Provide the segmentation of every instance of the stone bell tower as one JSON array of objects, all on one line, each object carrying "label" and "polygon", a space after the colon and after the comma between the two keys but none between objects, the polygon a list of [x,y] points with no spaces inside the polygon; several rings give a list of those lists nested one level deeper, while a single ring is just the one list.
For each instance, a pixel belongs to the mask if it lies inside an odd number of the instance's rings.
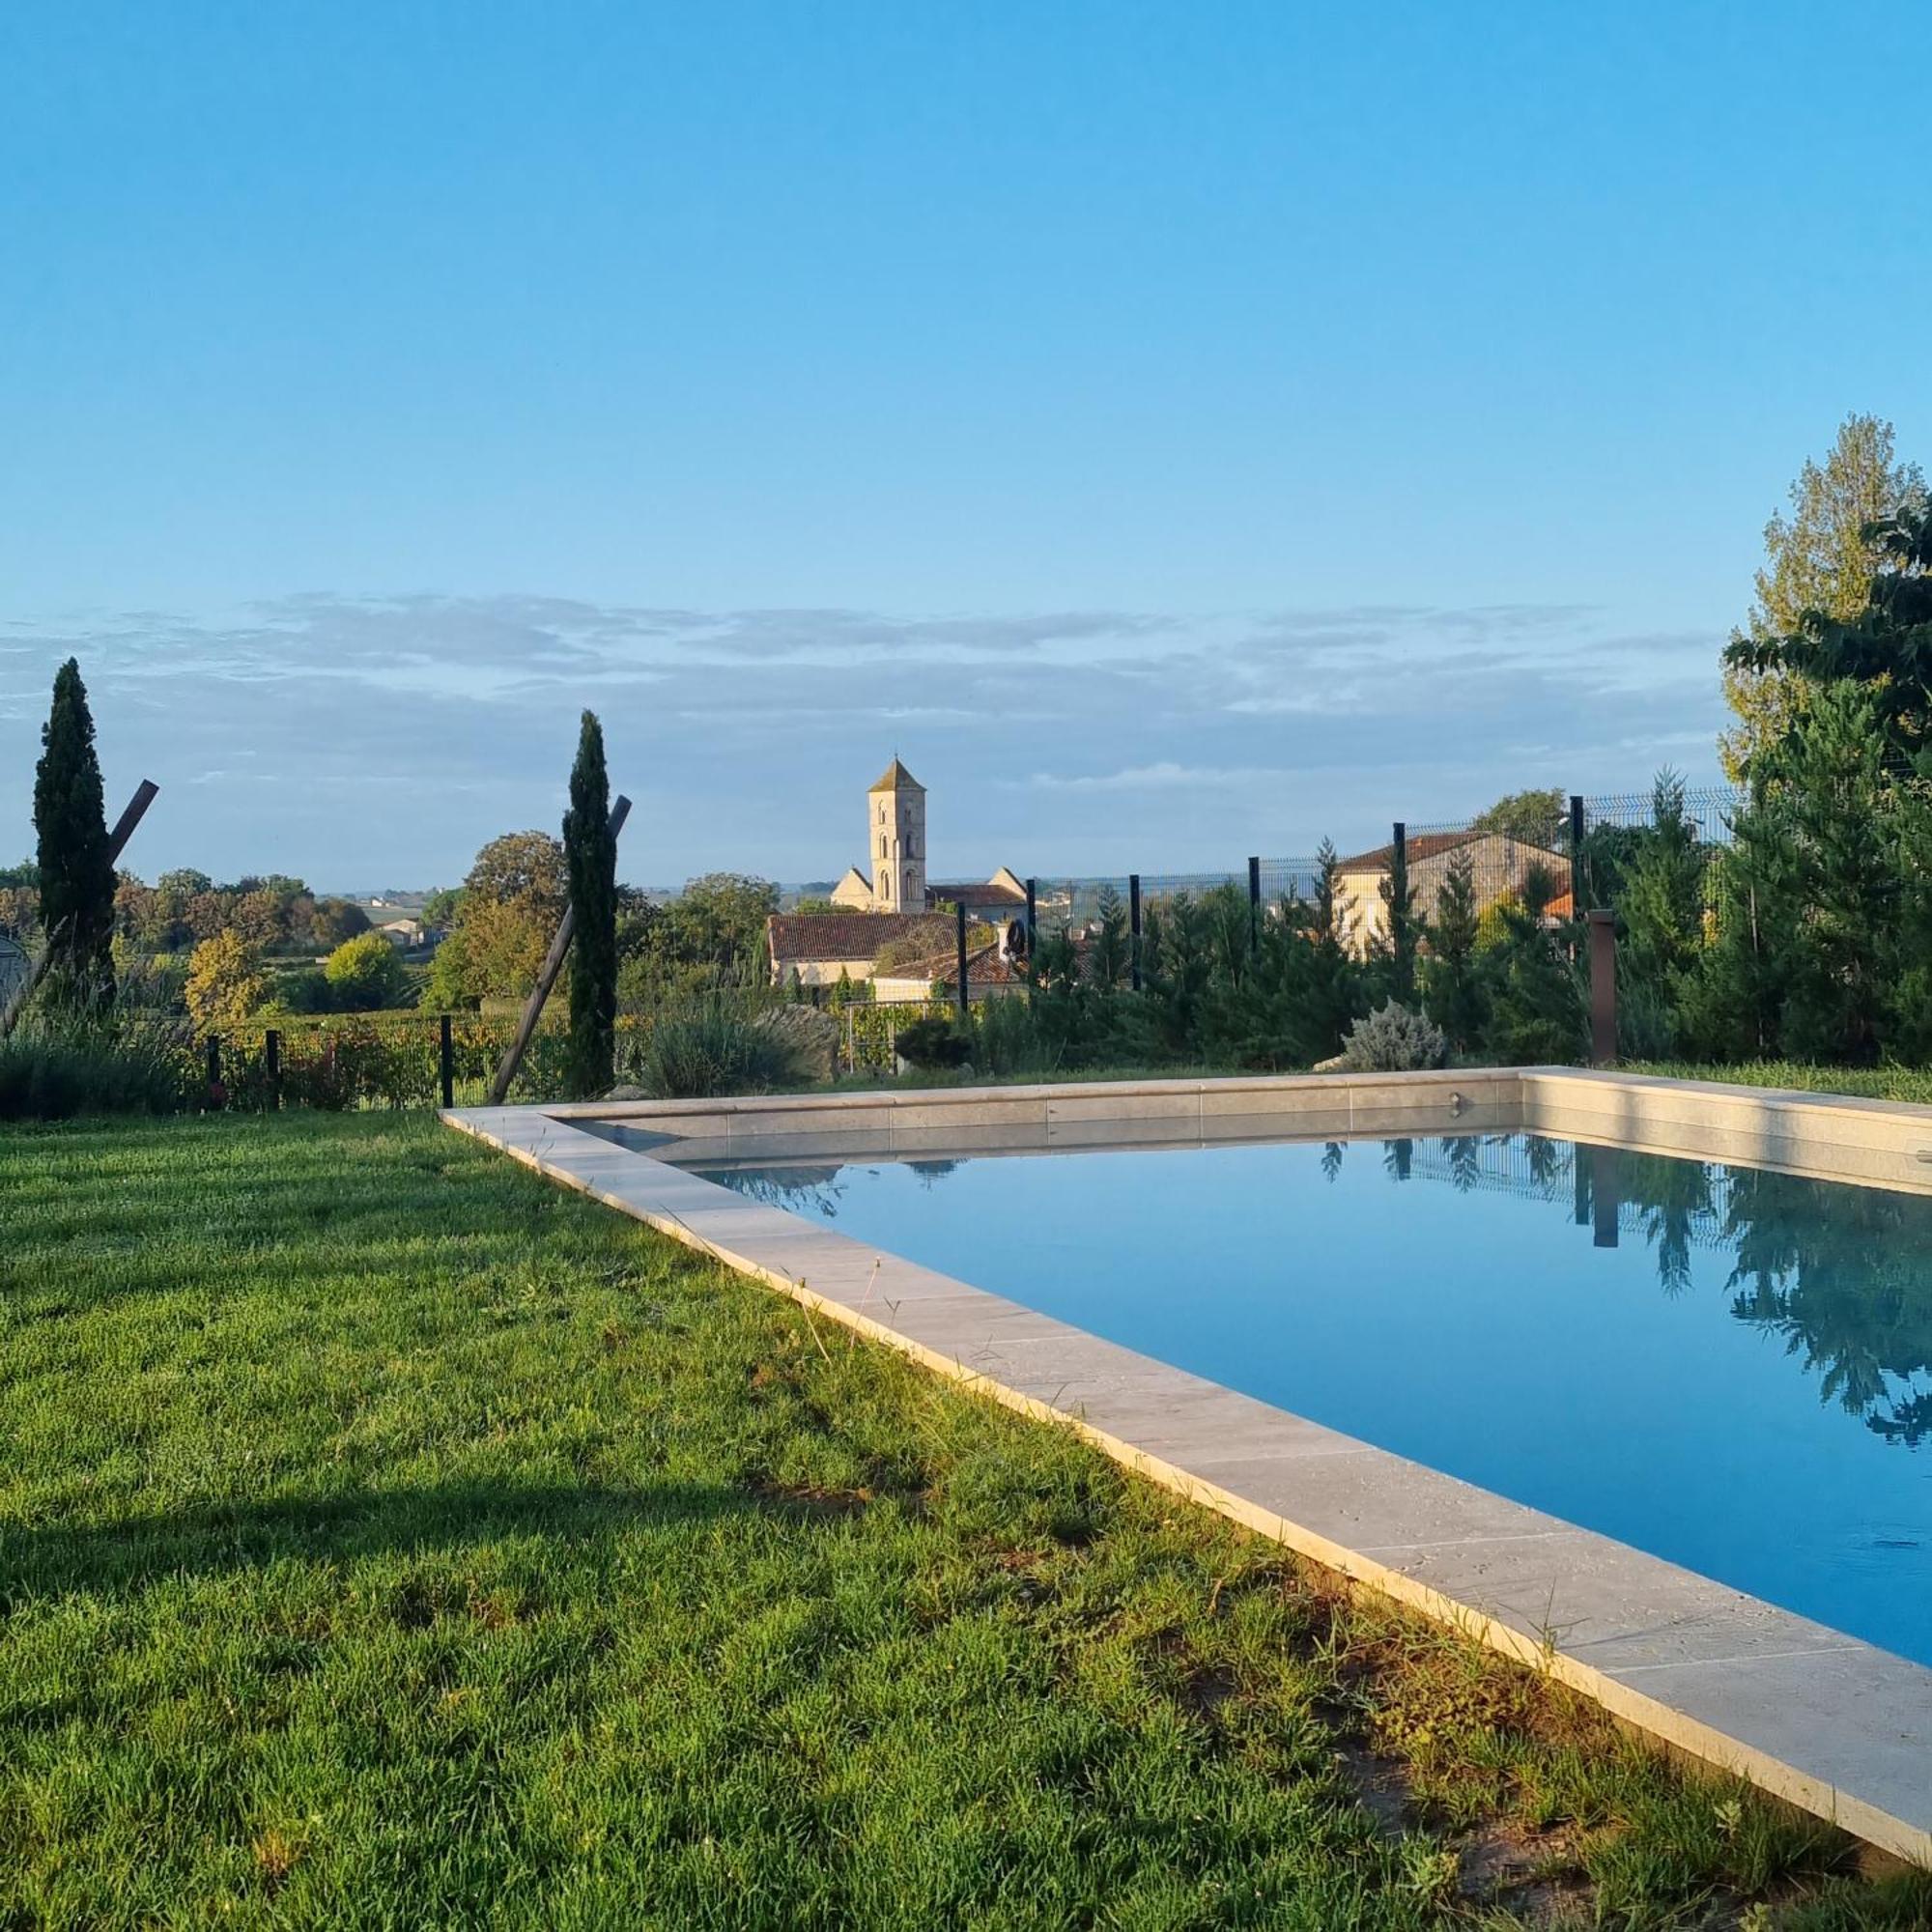
[{"label": "stone bell tower", "polygon": [[868,849],[872,869],[874,910],[923,912],[925,889],[925,791],[895,756],[887,771],[867,791]]}]

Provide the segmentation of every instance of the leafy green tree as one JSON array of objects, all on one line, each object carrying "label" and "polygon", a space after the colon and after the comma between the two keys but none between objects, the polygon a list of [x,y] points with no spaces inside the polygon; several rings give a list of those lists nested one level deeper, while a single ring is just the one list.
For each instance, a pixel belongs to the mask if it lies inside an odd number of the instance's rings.
[{"label": "leafy green tree", "polygon": [[[1863,688],[1873,699],[1875,724],[1901,763],[1932,746],[1932,508],[1920,504],[1867,529],[1879,558],[1865,604],[1854,618],[1841,622],[1819,612],[1807,612],[1792,636],[1731,647],[1739,662],[1791,673],[1806,696],[1827,683],[1850,683]],[[1761,761],[1782,741],[1774,741],[1755,754]]]},{"label": "leafy green tree", "polygon": [[1817,668],[1782,647],[1815,621],[1825,626],[1854,623],[1867,608],[1875,579],[1887,566],[1887,547],[1880,531],[1889,520],[1925,505],[1924,480],[1918,467],[1896,461],[1893,426],[1876,416],[1853,413],[1844,420],[1823,464],[1807,462],[1790,491],[1791,515],[1775,514],[1765,531],[1767,561],[1755,577],[1755,600],[1744,627],[1734,633],[1725,653],[1724,694],[1739,722],[1719,743],[1727,775],[1740,781],[1749,775],[1753,761],[1789,727],[1811,684],[1849,674],[1841,668]]},{"label": "leafy green tree", "polygon": [[246,1019],[266,1004],[271,992],[256,951],[234,931],[223,931],[197,945],[191,956],[185,993],[186,1008],[198,1030],[216,1031]]},{"label": "leafy green tree", "polygon": [[570,779],[570,802],[562,827],[574,924],[573,966],[569,988],[570,1034],[565,1077],[572,1097],[588,1098],[608,1092],[614,1081],[614,1036],[618,966],[615,841],[610,826],[610,796],[603,736],[599,720],[587,709],[582,716],[580,741]]},{"label": "leafy green tree", "polygon": [[314,902],[310,918],[310,934],[315,944],[332,948],[370,930],[370,921],[361,908],[351,901],[338,897],[324,897]]},{"label": "leafy green tree", "polygon": [[1506,795],[1471,820],[1471,829],[1479,833],[1492,833],[1547,850],[1561,850],[1567,837],[1567,801],[1559,787],[1529,789]]},{"label": "leafy green tree", "polygon": [[323,967],[332,1005],[342,1011],[372,1011],[406,1005],[410,978],[394,945],[384,933],[367,931],[345,941],[329,954]]},{"label": "leafy green tree", "polygon": [[90,709],[76,660],[70,658],[56,673],[49,718],[43,729],[43,753],[37,768],[34,801],[40,916],[49,961],[43,995],[55,1008],[98,1013],[112,1007],[115,985],[112,947],[116,879],[109,858],[102,785]]},{"label": "leafy green tree", "polygon": [[457,923],[438,950],[430,972],[429,998],[439,1007],[473,1006],[484,998],[522,998],[529,992],[562,915],[568,890],[561,841],[543,832],[506,834],[484,845],[467,877]]}]

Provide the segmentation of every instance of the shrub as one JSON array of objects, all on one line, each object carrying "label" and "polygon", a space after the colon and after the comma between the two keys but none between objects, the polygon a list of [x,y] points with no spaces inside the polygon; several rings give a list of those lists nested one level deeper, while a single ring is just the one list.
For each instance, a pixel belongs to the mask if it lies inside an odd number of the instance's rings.
[{"label": "shrub", "polygon": [[703,1098],[768,1092],[775,1086],[797,1083],[804,1076],[800,1047],[780,1029],[762,1023],[764,1015],[727,998],[711,995],[669,1009],[656,1016],[625,1070],[634,1084],[658,1098]]},{"label": "shrub", "polygon": [[323,968],[334,1005],[344,1011],[368,1011],[400,1005],[409,984],[408,973],[391,941],[379,932],[366,932],[345,941],[329,954]]},{"label": "shrub", "polygon": [[67,1035],[17,1033],[0,1043],[0,1120],[55,1120],[86,1114],[165,1114],[185,1110],[200,1094],[200,1085],[192,1056],[167,1035],[135,1034],[120,1040],[104,1030]]},{"label": "shrub", "polygon": [[1341,1058],[1349,1071],[1406,1071],[1442,1066],[1447,1060],[1447,1043],[1443,1031],[1425,1016],[1406,1009],[1391,999],[1383,1007],[1355,1021],[1348,1034]]},{"label": "shrub", "polygon": [[955,1069],[965,1065],[972,1054],[973,1039],[951,1019],[941,1014],[926,1014],[898,1029],[895,1047],[899,1057],[921,1070]]}]

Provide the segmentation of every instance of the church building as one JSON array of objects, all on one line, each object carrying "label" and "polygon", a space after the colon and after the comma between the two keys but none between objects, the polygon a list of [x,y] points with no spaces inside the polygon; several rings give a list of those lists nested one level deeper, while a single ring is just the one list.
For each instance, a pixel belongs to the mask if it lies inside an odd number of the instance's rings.
[{"label": "church building", "polygon": [[842,909],[883,913],[916,913],[963,901],[971,915],[993,923],[1017,917],[1025,907],[1025,882],[1004,867],[985,882],[929,882],[926,875],[926,791],[896,756],[867,794],[867,867],[852,866],[834,889],[832,900]]}]

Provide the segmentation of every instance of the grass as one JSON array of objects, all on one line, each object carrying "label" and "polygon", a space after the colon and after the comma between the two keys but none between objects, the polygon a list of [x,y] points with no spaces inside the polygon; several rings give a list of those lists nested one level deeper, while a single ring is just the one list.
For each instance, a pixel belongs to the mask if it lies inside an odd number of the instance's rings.
[{"label": "grass", "polygon": [[0,1139],[0,1925],[899,1927],[1612,1925],[1919,1926],[1932,1912],[1927,1879],[1860,1880],[1846,1841],[1733,1785],[1680,1775],[1584,1703],[1431,1627],[1350,1598],[1281,1550],[1130,1477],[1071,1437],[977,1401],[419,1117],[314,1116],[46,1127]]},{"label": "grass", "polygon": [[1853,1068],[1790,1062],[1764,1062],[1716,1065],[1675,1062],[1624,1063],[1622,1071],[1778,1089],[1791,1089],[1908,1102],[1932,1103],[1932,1070],[1893,1066]]}]

